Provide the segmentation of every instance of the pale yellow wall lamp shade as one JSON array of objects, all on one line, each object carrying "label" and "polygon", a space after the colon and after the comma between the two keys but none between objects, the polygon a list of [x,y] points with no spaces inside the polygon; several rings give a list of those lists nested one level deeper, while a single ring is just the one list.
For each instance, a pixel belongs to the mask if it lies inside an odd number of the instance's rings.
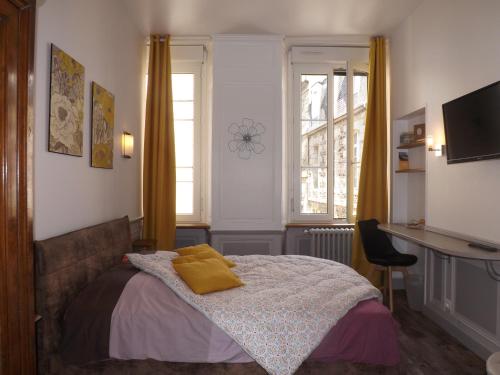
[{"label": "pale yellow wall lamp shade", "polygon": [[125,158],[132,158],[134,149],[134,139],[133,135],[127,132],[123,132],[122,137],[122,156]]}]

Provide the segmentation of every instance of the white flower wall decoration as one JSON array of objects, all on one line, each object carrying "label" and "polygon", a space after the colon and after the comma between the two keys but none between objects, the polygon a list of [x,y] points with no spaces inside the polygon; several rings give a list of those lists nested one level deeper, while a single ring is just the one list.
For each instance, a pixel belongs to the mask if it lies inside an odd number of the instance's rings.
[{"label": "white flower wall decoration", "polygon": [[265,151],[265,147],[261,142],[261,137],[265,132],[265,127],[260,123],[248,118],[243,118],[240,124],[236,123],[232,123],[228,129],[228,132],[232,135],[232,139],[228,143],[228,147],[231,152],[237,152],[239,158],[246,160],[251,159],[252,153],[261,154]]}]

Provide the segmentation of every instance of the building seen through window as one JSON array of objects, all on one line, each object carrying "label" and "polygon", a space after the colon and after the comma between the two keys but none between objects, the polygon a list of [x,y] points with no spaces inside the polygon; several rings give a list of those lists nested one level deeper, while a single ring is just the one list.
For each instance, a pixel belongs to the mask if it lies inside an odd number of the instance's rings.
[{"label": "building seen through window", "polygon": [[[350,216],[347,211],[351,198],[352,216],[356,215],[360,168],[366,117],[367,93],[367,73],[354,71],[352,75],[352,120],[349,117],[349,79],[345,69],[338,69],[333,72],[332,86],[333,100],[331,111],[329,109],[328,86],[329,82],[327,74],[300,74],[301,136],[300,181],[300,214],[328,214],[328,185],[333,183],[333,219],[346,219]],[[333,122],[333,135],[332,150],[328,150],[328,116],[332,116]],[[328,177],[328,152],[333,152],[332,181]],[[352,121],[352,127],[348,125]]]}]

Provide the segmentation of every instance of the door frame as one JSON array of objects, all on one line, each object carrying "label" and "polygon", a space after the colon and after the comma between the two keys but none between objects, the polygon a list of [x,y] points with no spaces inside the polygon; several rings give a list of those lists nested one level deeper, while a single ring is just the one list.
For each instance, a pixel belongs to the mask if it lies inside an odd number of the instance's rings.
[{"label": "door frame", "polygon": [[[0,38],[7,48],[0,58],[5,64],[0,63],[1,84],[0,91],[6,94],[1,104],[0,119],[0,305],[0,374],[35,374],[36,365],[35,354],[35,324],[32,227],[33,205],[33,137],[34,115],[33,97],[34,91],[34,52],[36,0],[0,0],[3,4],[2,8],[13,7],[16,20],[17,32],[13,33],[8,29],[8,17],[0,17],[0,29]],[[6,76],[7,71],[14,74]],[[11,97],[15,99],[6,100]]]}]

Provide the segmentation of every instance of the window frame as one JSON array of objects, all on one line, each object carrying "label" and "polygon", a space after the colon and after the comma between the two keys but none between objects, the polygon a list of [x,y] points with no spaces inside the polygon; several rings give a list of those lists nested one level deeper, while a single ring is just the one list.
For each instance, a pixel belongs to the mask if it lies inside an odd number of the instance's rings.
[{"label": "window frame", "polygon": [[[349,67],[348,74],[350,74],[350,78],[348,82],[350,86],[349,91],[349,109],[350,117],[348,125],[348,151],[349,149],[348,158],[348,193],[347,216],[348,223],[356,223],[356,215],[353,214],[354,197],[354,193],[353,189],[354,185],[354,173],[352,173],[354,166],[354,123],[355,119],[354,106],[354,92],[353,88],[355,72],[358,72],[366,74],[368,80],[369,69],[368,61],[364,63],[360,62],[352,62],[347,66]],[[362,160],[362,151],[359,159],[360,167]],[[367,82],[367,104],[368,102],[368,81]],[[363,149],[364,147],[364,134],[363,136]],[[366,116],[365,118],[365,129],[366,127]]]},{"label": "window frame", "polygon": [[193,74],[194,78],[194,105],[193,128],[193,135],[194,141],[193,149],[194,153],[193,158],[193,214],[176,214],[176,219],[177,223],[200,223],[203,218],[203,195],[204,187],[202,175],[202,154],[204,150],[204,146],[201,141],[202,135],[202,129],[203,93],[203,62],[176,60],[171,60],[171,74]]},{"label": "window frame", "polygon": [[[292,108],[291,113],[292,118],[290,122],[292,126],[289,141],[291,151],[290,186],[290,193],[289,218],[291,223],[307,223],[350,224],[355,223],[356,219],[352,212],[354,197],[353,189],[354,185],[354,145],[353,141],[354,135],[354,108],[353,79],[355,70],[368,73],[368,61],[360,62],[347,59],[342,61],[330,61],[322,63],[296,62],[290,64],[291,71],[289,96]],[[300,212],[301,206],[301,101],[301,78],[302,74],[316,74],[327,75],[328,80],[327,141],[327,171],[328,187],[327,191],[328,197],[327,214],[309,214]],[[334,70],[339,68],[346,69],[348,90],[347,105],[347,150],[346,171],[347,195],[346,210],[347,214],[345,219],[334,219],[334,185],[333,174],[335,161],[334,156],[333,132],[334,122],[333,114],[334,102],[334,87],[333,82]]]},{"label": "window frame", "polygon": [[294,150],[293,154],[292,189],[292,218],[298,221],[305,222],[326,222],[330,221],[328,213],[332,212],[333,208],[333,201],[328,198],[327,210],[328,214],[304,214],[300,213],[301,205],[301,153],[302,149],[301,128],[301,77],[303,74],[314,75],[327,75],[327,100],[328,104],[327,113],[327,179],[328,183],[327,192],[329,198],[333,192],[333,187],[331,183],[333,170],[329,167],[333,164],[333,152],[330,151],[333,147],[333,120],[330,102],[333,96],[333,87],[331,79],[333,70],[329,72],[329,64],[296,64],[293,68],[293,137],[292,135],[293,142],[292,149]]}]

